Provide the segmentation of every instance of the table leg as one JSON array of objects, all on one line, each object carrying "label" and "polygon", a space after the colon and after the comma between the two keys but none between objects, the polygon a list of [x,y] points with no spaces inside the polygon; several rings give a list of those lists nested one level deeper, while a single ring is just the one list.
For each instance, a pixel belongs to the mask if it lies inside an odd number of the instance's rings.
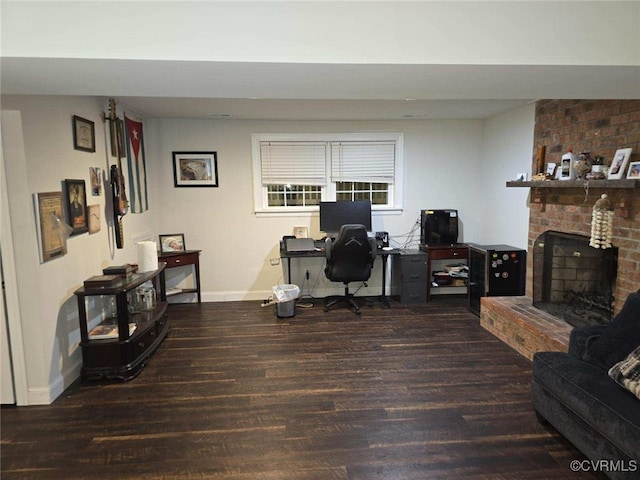
[{"label": "table leg", "polygon": [[386,274],[387,266],[388,254],[382,254],[382,288],[381,295],[379,298],[385,308],[390,308],[390,304],[386,295]]}]

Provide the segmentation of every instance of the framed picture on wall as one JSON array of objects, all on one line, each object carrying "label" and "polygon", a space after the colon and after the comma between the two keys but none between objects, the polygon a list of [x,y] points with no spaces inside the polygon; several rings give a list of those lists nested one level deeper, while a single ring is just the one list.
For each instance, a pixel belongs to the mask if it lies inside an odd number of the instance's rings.
[{"label": "framed picture on wall", "polygon": [[74,180],[66,179],[64,182],[64,190],[65,204],[67,212],[67,223],[71,226],[72,230],[71,235],[77,235],[88,231],[88,221],[86,195],[86,186],[84,180]]},{"label": "framed picture on wall", "polygon": [[632,149],[630,148],[626,148],[624,149],[620,149],[616,151],[610,166],[608,173],[608,179],[620,179],[624,178],[625,170],[629,159],[631,155]]},{"label": "framed picture on wall", "polygon": [[101,228],[101,224],[100,205],[97,204],[93,205],[88,205],[88,230],[89,234],[91,234],[99,232]]},{"label": "framed picture on wall", "polygon": [[63,213],[62,192],[47,192],[45,193],[34,193],[34,200],[40,259],[40,263],[44,263],[55,258],[63,256],[67,253],[67,245],[66,241],[69,228],[64,222]]},{"label": "framed picture on wall", "polygon": [[185,251],[186,247],[185,246],[184,234],[160,234],[159,237],[160,253],[163,254],[179,252]]},{"label": "framed picture on wall", "polygon": [[95,152],[95,125],[93,121],[74,115],[73,118],[73,133],[74,149],[89,152]]},{"label": "framed picture on wall", "polygon": [[174,182],[175,187],[218,187],[217,152],[173,152],[173,160]]}]

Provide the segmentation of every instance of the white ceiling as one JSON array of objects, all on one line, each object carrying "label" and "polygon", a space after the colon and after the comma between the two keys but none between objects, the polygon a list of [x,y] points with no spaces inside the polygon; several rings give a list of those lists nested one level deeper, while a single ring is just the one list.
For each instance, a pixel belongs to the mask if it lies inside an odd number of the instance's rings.
[{"label": "white ceiling", "polygon": [[1,90],[3,94],[50,95],[78,95],[111,98],[146,118],[200,118],[282,120],[358,120],[484,118],[520,107],[539,98],[640,99],[640,67],[582,66],[432,65],[262,63],[135,60],[111,60],[3,57],[1,67]]}]

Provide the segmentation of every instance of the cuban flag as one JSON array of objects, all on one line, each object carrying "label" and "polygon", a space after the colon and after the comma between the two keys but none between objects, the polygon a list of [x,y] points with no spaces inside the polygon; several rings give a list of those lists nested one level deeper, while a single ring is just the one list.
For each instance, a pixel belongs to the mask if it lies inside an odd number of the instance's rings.
[{"label": "cuban flag", "polygon": [[133,213],[141,213],[148,210],[145,157],[144,151],[143,130],[143,123],[131,119],[124,114],[125,126],[129,190],[128,197],[130,205],[130,211]]}]

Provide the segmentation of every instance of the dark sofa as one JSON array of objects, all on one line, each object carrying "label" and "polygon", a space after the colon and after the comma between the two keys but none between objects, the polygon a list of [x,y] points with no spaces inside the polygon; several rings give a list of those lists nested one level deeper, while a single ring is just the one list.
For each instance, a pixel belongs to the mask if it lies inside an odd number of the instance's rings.
[{"label": "dark sofa", "polygon": [[[610,324],[576,328],[571,333],[568,352],[539,352],[534,355],[531,392],[533,405],[538,415],[552,426],[575,446],[591,461],[611,461],[590,470],[602,472],[612,479],[640,479],[640,398],[637,398],[640,379],[640,291],[632,294],[626,300],[623,308]],[[621,378],[621,367],[625,375],[632,375],[633,379]]]}]

